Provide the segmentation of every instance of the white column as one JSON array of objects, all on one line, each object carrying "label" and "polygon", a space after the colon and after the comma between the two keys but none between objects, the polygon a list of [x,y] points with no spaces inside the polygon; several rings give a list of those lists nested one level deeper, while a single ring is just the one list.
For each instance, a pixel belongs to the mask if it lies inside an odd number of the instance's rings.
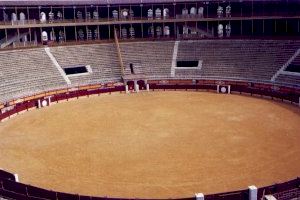
[{"label": "white column", "polygon": [[139,86],[137,82],[138,81],[134,81],[134,86],[135,92],[137,92],[138,94],[139,90]]},{"label": "white column", "polygon": [[41,99],[39,99],[38,102],[38,108],[41,108]]},{"label": "white column", "polygon": [[217,85],[217,93],[219,93],[219,89],[220,85]]},{"label": "white column", "polygon": [[[150,89],[149,84],[146,84],[146,89],[149,93]],[[300,102],[299,104],[300,107]],[[298,100],[300,101],[300,99]]]},{"label": "white column", "polygon": [[204,194],[202,193],[197,193],[195,194],[196,200],[204,200]]},{"label": "white column", "polygon": [[231,92],[231,85],[228,85],[228,94],[232,93]]},{"label": "white column", "polygon": [[127,84],[125,86],[125,91],[127,95],[129,92],[129,88]]},{"label": "white column", "polygon": [[248,187],[249,191],[249,200],[257,200],[257,194],[258,192],[257,187],[252,185],[253,186],[250,186]]},{"label": "white column", "polygon": [[15,178],[15,181],[18,182],[19,182],[19,178],[18,174],[14,174]]},{"label": "white column", "polygon": [[48,97],[49,107],[51,104],[51,97]]}]

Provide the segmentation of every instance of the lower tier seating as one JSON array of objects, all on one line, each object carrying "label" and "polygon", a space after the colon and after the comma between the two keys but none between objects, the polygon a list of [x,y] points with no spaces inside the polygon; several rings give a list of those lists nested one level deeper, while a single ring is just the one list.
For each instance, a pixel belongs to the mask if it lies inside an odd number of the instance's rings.
[{"label": "lower tier seating", "polygon": [[[272,77],[276,74],[295,52],[300,48],[300,41],[284,40],[198,40],[194,41],[179,41],[177,56],[174,52],[175,42],[171,41],[126,42],[120,43],[121,53],[125,69],[125,75],[132,74],[131,65],[135,74],[141,74],[149,79],[171,78],[204,79],[235,79],[261,81],[270,82]],[[121,81],[122,73],[117,53],[116,45],[112,43],[104,44],[76,45],[70,46],[50,47],[50,52],[59,64],[61,68],[65,68],[85,65],[89,65],[92,72],[81,75],[68,77],[72,85],[68,85],[66,81],[58,69],[49,57],[43,48],[4,51],[0,51],[0,102],[5,102],[9,100],[47,90],[98,83]],[[175,67],[175,75],[171,73],[173,60],[178,61],[202,61],[202,68],[192,69],[180,69]],[[300,77],[280,74],[276,80],[278,83],[300,85]]]}]

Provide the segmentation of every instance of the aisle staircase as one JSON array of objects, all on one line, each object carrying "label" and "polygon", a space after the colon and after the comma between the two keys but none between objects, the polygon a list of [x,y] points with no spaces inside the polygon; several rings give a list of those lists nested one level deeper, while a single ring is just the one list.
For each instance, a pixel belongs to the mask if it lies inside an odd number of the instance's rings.
[{"label": "aisle staircase", "polygon": [[4,48],[8,46],[17,41],[21,41],[19,40],[30,33],[28,32],[24,32],[26,33],[23,33],[19,35],[9,35],[6,40],[6,38],[1,39],[0,42],[0,48]]},{"label": "aisle staircase", "polygon": [[53,55],[48,47],[44,48],[45,51],[48,56],[54,65],[57,69],[68,85],[71,85],[71,81],[70,80],[66,75],[64,71],[57,61],[55,57]]},{"label": "aisle staircase", "polygon": [[121,52],[121,51],[118,38],[116,29],[114,29],[114,36],[115,42],[117,49],[118,58],[121,70],[121,73],[123,77],[124,75],[124,66],[122,57]]}]

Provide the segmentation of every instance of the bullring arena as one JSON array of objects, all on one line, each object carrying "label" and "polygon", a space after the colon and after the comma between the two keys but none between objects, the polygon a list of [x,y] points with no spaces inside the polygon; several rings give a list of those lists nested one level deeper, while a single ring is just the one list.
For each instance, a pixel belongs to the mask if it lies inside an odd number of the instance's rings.
[{"label": "bullring arena", "polygon": [[298,176],[300,167],[300,122],[300,111],[297,107],[264,99],[235,95],[225,95],[203,92],[177,91],[161,91],[128,95],[122,94],[103,95],[56,104],[50,107],[25,113],[1,124],[0,161],[2,167],[18,172],[22,182],[53,190],[97,196],[151,198],[175,198],[190,197],[200,189],[206,194],[243,189],[253,182],[258,187],[278,182],[283,182]]},{"label": "bullring arena", "polygon": [[0,0],[0,200],[79,200],[128,199],[223,200],[300,200],[300,2],[288,0],[125,0]]}]

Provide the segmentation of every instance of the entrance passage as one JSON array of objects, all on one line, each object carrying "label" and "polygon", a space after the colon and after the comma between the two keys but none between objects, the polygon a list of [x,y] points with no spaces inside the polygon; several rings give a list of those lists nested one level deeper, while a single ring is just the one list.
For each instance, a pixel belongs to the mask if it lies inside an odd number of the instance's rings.
[{"label": "entrance passage", "polygon": [[199,61],[177,61],[177,67],[198,67]]},{"label": "entrance passage", "polygon": [[76,67],[72,67],[64,68],[64,70],[66,74],[67,75],[71,75],[78,74],[87,73],[88,71],[86,67],[87,66],[74,66]]}]

